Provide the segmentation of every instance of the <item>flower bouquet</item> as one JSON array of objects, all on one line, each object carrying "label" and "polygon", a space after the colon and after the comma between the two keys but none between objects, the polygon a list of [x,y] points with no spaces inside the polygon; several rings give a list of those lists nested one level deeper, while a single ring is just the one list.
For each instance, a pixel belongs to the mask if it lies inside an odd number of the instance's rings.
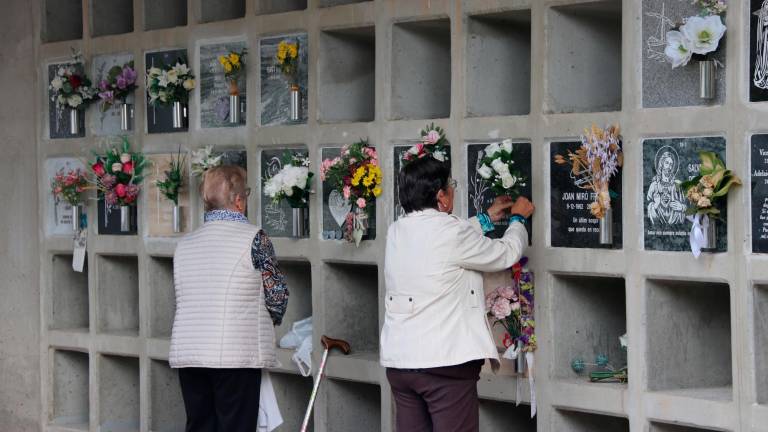
[{"label": "flower bouquet", "polygon": [[56,76],[51,80],[49,87],[51,91],[51,100],[55,102],[58,116],[61,117],[65,109],[69,108],[70,112],[70,134],[77,135],[80,130],[80,119],[81,111],[85,109],[89,103],[94,101],[97,91],[92,85],[91,81],[85,74],[78,71],[79,67],[83,62],[79,54],[75,54],[74,59],[72,64],[59,66],[56,72]]},{"label": "flower bouquet", "polygon": [[383,174],[379,166],[377,152],[369,144],[366,138],[348,146],[344,146],[339,157],[331,159],[325,159],[322,163],[320,176],[322,181],[327,181],[333,189],[332,194],[340,195],[346,203],[349,209],[346,218],[345,239],[359,246],[362,239],[368,228],[368,220],[375,208],[375,199],[381,195]]},{"label": "flower bouquet", "polygon": [[293,215],[293,237],[304,237],[308,235],[308,212],[309,196],[311,192],[311,181],[314,175],[309,169],[310,161],[308,156],[297,154],[285,153],[282,169],[271,178],[265,179],[264,194],[277,203],[283,200],[287,201],[292,209]]},{"label": "flower bouquet", "polygon": [[554,161],[559,164],[571,163],[573,176],[580,179],[584,185],[583,188],[592,191],[594,195],[594,200],[590,205],[590,213],[600,220],[600,244],[612,244],[612,220],[611,197],[612,192],[609,188],[611,178],[617,174],[619,169],[623,164],[620,130],[617,125],[603,129],[594,125],[581,136],[581,145],[576,152],[569,151],[567,156],[555,155]]},{"label": "flower bouquet", "polygon": [[121,66],[114,66],[107,72],[107,77],[101,80],[98,85],[99,91],[98,95],[101,101],[101,111],[105,112],[118,102],[121,106],[121,130],[130,130],[131,107],[127,103],[127,98],[136,88],[137,73],[135,72],[133,60]]},{"label": "flower bouquet", "polygon": [[208,146],[191,152],[191,174],[197,177],[202,177],[208,169],[221,165],[223,154],[214,155],[213,146]]},{"label": "flower bouquet", "polygon": [[693,0],[693,3],[701,8],[701,14],[684,19],[684,23],[666,34],[667,45],[665,49],[665,55],[674,68],[687,65],[691,59],[699,60],[700,70],[700,97],[704,99],[713,99],[715,95],[715,72],[716,62],[712,57],[719,47],[720,40],[724,36],[726,28],[721,17],[725,12],[727,7],[723,0]]},{"label": "flower bouquet", "polygon": [[161,106],[173,106],[173,128],[180,128],[184,126],[184,118],[188,118],[186,104],[188,103],[189,93],[196,85],[195,78],[184,59],[178,59],[176,64],[173,66],[163,64],[161,67],[152,67],[147,70],[147,90],[150,98],[149,103],[152,107]]},{"label": "flower bouquet", "polygon": [[298,74],[299,70],[299,42],[292,43],[286,40],[282,40],[278,45],[276,56],[277,65],[281,72],[288,82],[290,87],[291,106],[290,107],[290,121],[299,121],[299,113],[300,109],[299,104],[300,97],[299,92]]},{"label": "flower bouquet", "polygon": [[181,211],[178,200],[180,191],[184,183],[184,170],[186,162],[186,156],[182,156],[180,148],[175,158],[172,155],[169,164],[169,169],[164,172],[164,180],[156,180],[156,184],[161,194],[174,204],[173,211],[173,229],[174,233],[181,233]]},{"label": "flower bouquet", "polygon": [[242,73],[245,69],[245,61],[246,49],[239,52],[231,51],[226,55],[219,56],[219,62],[224,72],[224,74],[229,86],[229,117],[230,123],[240,123],[240,98],[238,86],[238,81]]},{"label": "flower bouquet", "polygon": [[94,181],[100,197],[104,199],[107,212],[117,208],[120,208],[120,232],[127,232],[131,231],[131,211],[130,207],[135,206],[146,165],[145,156],[140,152],[132,152],[130,144],[127,137],[122,137],[122,145],[118,147],[113,147],[104,154],[95,153],[95,160],[89,165],[95,177]]},{"label": "flower bouquet", "polygon": [[526,179],[518,169],[514,166],[515,162],[515,157],[512,140],[506,139],[499,143],[492,143],[485,148],[483,157],[477,172],[482,178],[492,182],[490,188],[497,196],[506,195],[516,198],[520,195],[520,188],[525,186]]},{"label": "flower bouquet", "polygon": [[741,179],[732,173],[718,157],[715,153],[704,151],[699,154],[702,163],[699,170],[699,175],[688,181],[680,183],[685,192],[690,205],[686,212],[693,225],[690,235],[690,242],[692,251],[695,257],[699,256],[702,249],[716,249],[717,242],[716,233],[716,221],[721,211],[715,206],[716,202],[726,197],[731,187],[742,184]]},{"label": "flower bouquet", "polygon": [[449,159],[448,141],[445,135],[445,131],[440,127],[432,124],[426,126],[421,132],[421,142],[409,148],[403,156],[403,162],[408,163],[414,160],[430,155],[439,161],[444,162]]},{"label": "flower bouquet", "polygon": [[88,180],[85,173],[81,168],[66,171],[63,169],[59,170],[53,178],[51,182],[51,190],[54,197],[54,201],[57,206],[61,202],[65,202],[71,206],[72,210],[72,223],[73,231],[77,233],[80,229],[81,225],[82,205],[83,199],[82,195],[88,188]]}]

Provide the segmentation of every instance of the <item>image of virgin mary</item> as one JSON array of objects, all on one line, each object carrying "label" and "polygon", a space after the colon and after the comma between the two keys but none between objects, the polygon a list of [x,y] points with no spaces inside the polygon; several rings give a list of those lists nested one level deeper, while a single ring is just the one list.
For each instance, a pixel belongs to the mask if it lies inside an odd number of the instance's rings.
[{"label": "image of virgin mary", "polygon": [[677,154],[671,147],[665,146],[657,152],[655,168],[656,174],[651,182],[646,196],[647,204],[647,213],[652,225],[673,225],[683,223],[685,219],[685,197],[680,187],[676,182],[676,176],[679,166],[679,159]]},{"label": "image of virgin mary", "polygon": [[758,17],[758,22],[755,29],[756,33],[756,46],[753,82],[754,86],[763,90],[768,89],[768,0],[764,0],[759,10],[753,13]]}]

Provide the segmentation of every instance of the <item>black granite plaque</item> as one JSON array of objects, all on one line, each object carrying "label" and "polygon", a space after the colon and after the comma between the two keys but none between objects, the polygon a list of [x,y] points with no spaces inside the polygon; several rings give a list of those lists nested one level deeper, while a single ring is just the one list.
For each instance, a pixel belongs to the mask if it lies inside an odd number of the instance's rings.
[{"label": "black granite plaque", "polygon": [[[393,178],[394,190],[394,218],[395,222],[399,218],[405,215],[405,213],[399,202],[398,183],[398,174],[403,164],[403,154],[414,145],[422,141],[416,140],[411,141],[402,141],[394,146]],[[449,156],[448,165],[451,166],[450,155],[450,146],[446,144],[445,149]]]},{"label": "black granite plaque", "polygon": [[[308,112],[308,38],[307,33],[264,38],[260,42],[260,49],[261,103],[261,122],[262,126],[301,123],[306,123]],[[299,42],[299,51],[298,84],[300,89],[299,98],[300,102],[299,113],[299,119],[296,123],[290,120],[290,90],[289,83],[278,67],[276,56],[279,43],[284,40],[290,43]]]},{"label": "black granite plaque", "polygon": [[[279,203],[275,204],[270,197],[263,195],[261,198],[262,206],[261,211],[262,227],[268,235],[275,237],[292,237],[293,225],[292,210],[288,202],[283,200]],[[299,152],[306,155],[306,149],[274,149],[261,151],[261,167],[260,171],[262,188],[266,181],[280,171],[283,166],[283,158],[286,152]],[[309,212],[306,213],[308,218]]]},{"label": "black granite plaque", "polygon": [[[646,250],[675,251],[691,251],[689,237],[692,223],[687,220],[685,212],[689,204],[684,192],[678,183],[696,177],[699,173],[700,160],[699,151],[712,151],[725,162],[726,143],[724,137],[695,137],[687,138],[646,139],[643,144],[644,220],[644,241]],[[727,246],[726,203],[722,201],[716,205],[721,211],[722,221],[717,221],[717,251],[726,251]]]},{"label": "black granite plaque", "polygon": [[[173,110],[171,105],[166,106],[162,105],[153,106],[149,104],[149,96],[147,92],[146,96],[147,133],[154,133],[185,132],[188,128],[189,108],[187,108],[187,120],[184,127],[180,128],[173,128]],[[191,65],[187,59],[187,52],[184,48],[174,50],[150,52],[145,54],[145,63],[147,70],[151,67],[161,67],[164,65],[175,65],[179,59],[187,64],[191,69]]]},{"label": "black granite plaque", "polygon": [[213,152],[221,154],[221,165],[236,165],[241,167],[247,170],[247,152],[244,150],[223,150],[220,152]]},{"label": "black granite plaque", "polygon": [[750,101],[756,102],[760,102],[768,100],[768,0],[750,0],[750,47],[749,51],[750,73],[749,77],[750,87]]},{"label": "black granite plaque", "polygon": [[226,55],[230,52],[241,52],[247,48],[247,43],[243,41],[230,42],[202,45],[199,49],[199,55],[200,69],[199,73],[200,105],[200,124],[202,128],[229,127],[243,126],[246,122],[245,103],[247,99],[247,74],[249,58],[247,54],[243,60],[244,68],[237,80],[241,104],[241,121],[237,123],[230,123],[229,88],[229,82],[225,76],[218,56]]},{"label": "black granite plaque", "polygon": [[120,228],[121,226],[121,213],[119,207],[113,208],[107,207],[104,199],[99,198],[97,203],[98,215],[98,235],[135,235],[137,232],[137,206],[130,206],[131,220],[130,230],[127,232],[122,232]]},{"label": "black granite plaque", "polygon": [[[65,66],[72,65],[72,63],[63,63],[61,64],[52,64],[48,66],[48,81],[45,83],[48,89],[49,109],[49,135],[51,139],[68,138],[76,138],[85,136],[85,114],[86,110],[80,110],[78,134],[70,134],[70,113],[72,109],[68,107],[64,107],[58,108],[56,102],[52,98],[53,92],[50,88],[50,82],[55,78],[60,67]],[[75,67],[81,74],[83,71],[83,64],[76,64]]]},{"label": "black granite plaque", "polygon": [[762,134],[752,136],[751,159],[751,178],[752,226],[752,251],[755,253],[764,253],[768,252],[768,135]]},{"label": "black granite plaque", "polygon": [[[346,224],[344,217],[351,210],[351,204],[344,201],[340,194],[334,193],[333,199],[331,196],[333,191],[332,186],[326,182],[322,182],[323,204],[322,227],[322,238],[327,240],[342,239]],[[369,212],[369,229],[366,235],[363,236],[363,240],[374,240],[376,237],[376,220],[375,201],[373,202],[368,202],[367,206],[373,206]],[[338,157],[342,151],[339,147],[322,148],[322,158],[325,159]]]},{"label": "black granite plaque", "polygon": [[[496,197],[490,187],[490,182],[478,174],[476,170],[480,167],[484,154],[484,150],[488,145],[499,141],[475,141],[467,144],[467,167],[468,189],[467,193],[468,211],[468,217],[473,217],[481,212],[485,212]],[[521,195],[530,199],[532,195],[532,188],[531,181],[532,177],[531,164],[531,144],[527,142],[513,142],[513,150],[516,156],[515,164],[525,178],[525,186],[521,187]],[[496,229],[487,235],[492,238],[502,237],[508,225],[507,219],[495,223]],[[529,244],[531,241],[532,226],[530,218],[526,225],[529,235]]]},{"label": "black granite plaque", "polygon": [[622,245],[622,204],[621,189],[622,173],[621,169],[610,181],[609,188],[613,213],[613,245],[601,245],[599,241],[599,219],[590,213],[589,205],[595,200],[595,193],[585,188],[585,178],[573,175],[570,164],[558,164],[554,162],[554,155],[567,155],[568,150],[575,151],[580,147],[581,142],[553,142],[550,146],[551,232],[551,243],[553,247],[590,248],[605,248],[620,249]]}]

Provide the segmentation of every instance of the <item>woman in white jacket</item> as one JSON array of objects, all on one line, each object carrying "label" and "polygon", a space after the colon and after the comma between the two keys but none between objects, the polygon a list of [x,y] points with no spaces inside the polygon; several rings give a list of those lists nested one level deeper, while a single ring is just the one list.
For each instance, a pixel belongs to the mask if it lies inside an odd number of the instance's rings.
[{"label": "woman in white jacket", "polygon": [[[533,205],[523,197],[514,202],[508,197],[497,198],[487,212],[467,220],[452,215],[455,183],[446,164],[426,156],[406,165],[399,174],[399,199],[407,215],[390,226],[387,236],[385,263],[386,296],[385,301],[386,314],[381,336],[381,364],[386,368],[396,405],[396,429],[401,432],[423,432],[477,431],[479,427],[477,384],[481,367],[486,358],[498,363],[498,354],[485,313],[482,272],[494,272],[509,268],[522,257],[528,238],[524,222],[533,213]],[[483,235],[494,228],[492,223],[507,217],[511,220],[509,227],[501,239],[491,239]]]}]

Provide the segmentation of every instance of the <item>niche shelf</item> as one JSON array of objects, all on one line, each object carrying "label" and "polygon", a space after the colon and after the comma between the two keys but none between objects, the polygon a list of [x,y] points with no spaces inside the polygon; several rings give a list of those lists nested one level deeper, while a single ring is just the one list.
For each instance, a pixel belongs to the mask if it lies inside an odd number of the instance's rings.
[{"label": "niche shelf", "polygon": [[678,425],[670,424],[655,422],[651,422],[649,432],[708,432],[715,431],[712,429],[705,429],[701,428]]},{"label": "niche shelf", "polygon": [[554,7],[548,11],[548,24],[549,46],[547,62],[547,112],[558,113],[619,111],[622,105],[621,94],[621,83],[622,7],[620,1],[608,0]]},{"label": "niche shelf", "polygon": [[756,388],[757,404],[768,404],[768,381],[765,380],[765,373],[768,369],[768,285],[756,285],[754,289],[754,326],[755,366]]},{"label": "niche shelf", "polygon": [[512,430],[518,432],[534,432],[537,430],[536,423],[536,418],[531,419],[530,414],[530,406],[526,405],[515,406],[515,402],[503,402],[490,400],[480,399],[479,404],[480,425],[479,430],[484,431],[497,431]]},{"label": "niche shelf", "polygon": [[391,93],[392,119],[425,119],[446,118],[450,116],[451,100],[451,27],[449,19],[436,19],[431,20],[396,23],[392,30],[392,63],[391,67],[392,85]]},{"label": "niche shelf", "polygon": [[293,261],[281,260],[279,263],[279,268],[286,276],[290,294],[289,299],[289,305],[284,316],[282,325],[275,328],[277,343],[287,333],[291,330],[293,323],[306,318],[312,316],[312,295],[311,266],[309,262],[303,261]]},{"label": "niche shelf", "polygon": [[373,432],[381,430],[381,388],[377,385],[327,379],[327,400],[335,402],[327,405],[327,431],[360,431]]},{"label": "niche shelf", "polygon": [[82,6],[82,0],[44,0],[44,15],[41,38],[43,42],[48,43],[79,39],[83,38]]},{"label": "niche shelf", "polygon": [[172,326],[176,308],[175,299],[175,293],[173,281],[173,259],[164,257],[149,257],[149,276],[148,280],[150,289],[150,336],[154,338],[169,339],[171,335]]},{"label": "niche shelf", "polygon": [[89,427],[89,355],[81,352],[57,350],[53,352],[53,360],[52,411],[49,419],[51,424],[65,426],[70,429],[87,431]]},{"label": "niche shelf", "polygon": [[105,355],[101,355],[100,360],[99,405],[100,409],[99,418],[99,430],[138,431],[140,410],[139,395],[139,358]]},{"label": "niche shelf", "polygon": [[82,273],[72,270],[72,255],[53,255],[52,260],[52,272],[51,276],[52,286],[52,313],[49,328],[53,330],[65,329],[71,330],[89,331],[89,304],[88,273],[86,265]]},{"label": "niche shelf", "polygon": [[97,316],[99,332],[126,335],[138,335],[139,327],[139,291],[138,258],[134,256],[123,256],[97,255],[98,283],[98,305]]},{"label": "niche shelf", "polygon": [[330,7],[344,5],[359,3],[363,3],[372,1],[374,0],[319,0],[319,7]]},{"label": "niche shelf", "polygon": [[319,60],[319,119],[324,122],[369,122],[375,119],[375,27],[369,26],[347,29],[322,31],[320,35],[320,50],[324,53]]},{"label": "niche shelf", "polygon": [[333,305],[333,310],[345,313],[329,313],[325,315],[327,333],[334,337],[344,339],[350,343],[353,351],[353,355],[377,353],[379,349],[378,300],[378,268],[374,265],[326,263],[325,270],[326,304]]},{"label": "niche shelf", "polygon": [[467,117],[489,116],[524,115],[530,114],[531,74],[531,10],[516,10],[505,12],[468,16],[467,65],[466,91],[467,97]]},{"label": "niche shelf", "polygon": [[725,283],[661,280],[647,280],[647,347],[648,386],[650,391],[661,391],[689,397],[723,401],[732,400],[732,366],[730,300],[729,286]]},{"label": "niche shelf", "polygon": [[205,0],[200,2],[200,22],[203,23],[228,20],[242,18],[245,16],[246,6],[246,0]]},{"label": "niche shelf", "polygon": [[256,14],[259,15],[275,14],[280,13],[305,10],[307,7],[307,0],[256,0]]},{"label": "niche shelf", "polygon": [[150,412],[149,425],[150,431],[161,432],[184,432],[185,428],[186,416],[184,405],[179,383],[178,372],[170,368],[167,361],[150,360]]},{"label": "niche shelf", "polygon": [[562,410],[557,409],[553,418],[553,431],[564,432],[593,432],[597,431],[604,432],[630,432],[628,419],[624,418],[601,414]]},{"label": "niche shelf", "polygon": [[164,29],[187,25],[187,0],[153,0],[144,2],[144,31]]},{"label": "niche shelf", "polygon": [[90,0],[90,13],[91,35],[93,37],[130,33],[134,31],[133,6],[133,0]]},{"label": "niche shelf", "polygon": [[619,337],[626,333],[626,297],[625,282],[624,278],[587,276],[555,275],[554,280],[553,310],[559,311],[554,317],[554,339],[560,341],[555,347],[554,360],[554,376],[558,379],[572,381],[589,382],[589,367],[580,375],[572,370],[571,363],[574,358],[579,358],[588,363],[594,363],[598,354],[606,354],[611,365],[617,368],[625,366],[627,359],[626,353],[621,349]]},{"label": "niche shelf", "polygon": [[[284,422],[278,430],[281,431],[296,431],[300,430],[301,425],[313,386],[312,377],[305,377],[298,375],[270,372],[271,377],[277,400]],[[308,430],[314,430],[313,421],[311,418],[308,428]]]}]

